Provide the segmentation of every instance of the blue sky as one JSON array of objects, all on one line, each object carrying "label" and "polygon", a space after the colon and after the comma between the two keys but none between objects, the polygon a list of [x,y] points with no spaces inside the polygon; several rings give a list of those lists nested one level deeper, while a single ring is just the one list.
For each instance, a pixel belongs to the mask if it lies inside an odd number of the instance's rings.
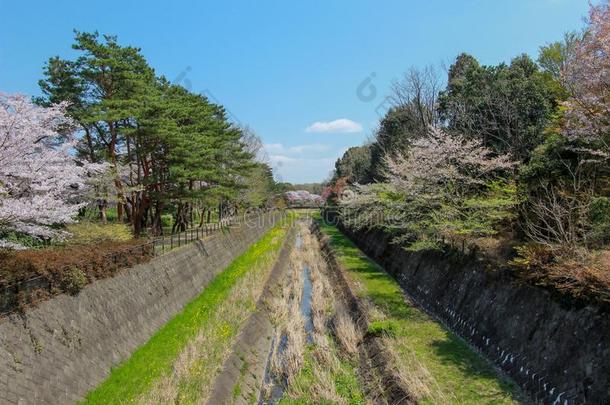
[{"label": "blue sky", "polygon": [[[579,29],[588,8],[587,0],[500,0],[306,1],[204,1],[144,2],[108,0],[97,2],[55,1],[18,1],[0,0],[0,91],[37,95],[43,64],[51,56],[71,57],[72,29],[118,35],[120,43],[138,46],[157,72],[225,105],[235,120],[248,125],[262,138],[278,179],[294,182],[320,181],[328,176],[336,159],[348,147],[360,144],[370,137],[384,108],[383,101],[389,90],[389,84],[411,66],[450,64],[456,55],[464,51],[472,54],[485,64],[497,64],[524,52],[535,56],[540,45],[559,39],[565,31]],[[361,84],[364,97],[357,96]]]}]

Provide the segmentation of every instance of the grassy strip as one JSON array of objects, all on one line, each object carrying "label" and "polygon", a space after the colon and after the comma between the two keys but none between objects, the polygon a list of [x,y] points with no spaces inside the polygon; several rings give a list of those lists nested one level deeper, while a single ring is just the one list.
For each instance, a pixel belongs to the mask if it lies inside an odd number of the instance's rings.
[{"label": "grassy strip", "polygon": [[[266,253],[279,251],[288,228],[287,222],[273,228],[243,254],[237,258],[221,273],[213,279],[204,291],[156,333],[126,361],[112,371],[109,377],[99,386],[88,394],[83,403],[98,404],[113,404],[134,402],[136,398],[144,394],[156,380],[171,373],[174,361],[189,341],[195,337],[208,323],[220,305],[228,296],[232,288],[257,262],[258,258]],[[227,336],[237,334],[236,328],[222,330]]]},{"label": "grassy strip", "polygon": [[172,367],[172,373],[157,379],[149,391],[136,402],[141,404],[162,403],[173,403],[186,404],[203,403],[208,397],[213,387],[214,382],[237,340],[240,329],[243,323],[256,309],[256,304],[267,280],[268,275],[278,256],[277,250],[269,250],[259,255],[244,276],[237,281],[225,299],[216,308],[209,318],[205,325],[194,338],[190,340],[175,360]]},{"label": "grassy strip", "polygon": [[336,227],[320,222],[322,231],[330,238],[331,245],[341,263],[357,286],[359,295],[373,304],[374,314],[369,333],[384,335],[387,343],[396,355],[400,369],[405,373],[404,379],[419,398],[419,403],[488,403],[501,404],[518,402],[514,395],[515,385],[499,377],[493,368],[464,342],[437,322],[405,300],[401,288],[395,280],[365,255],[345,236]]}]

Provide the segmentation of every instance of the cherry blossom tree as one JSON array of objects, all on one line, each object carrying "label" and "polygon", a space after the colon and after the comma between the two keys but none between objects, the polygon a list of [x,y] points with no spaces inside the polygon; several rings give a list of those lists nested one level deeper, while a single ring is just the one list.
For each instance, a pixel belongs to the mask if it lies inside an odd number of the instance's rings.
[{"label": "cherry blossom tree", "polygon": [[324,199],[319,195],[313,194],[305,190],[299,190],[295,191],[289,191],[285,193],[285,197],[288,204],[292,206],[317,205],[323,205]]},{"label": "cherry blossom tree", "polygon": [[387,169],[385,175],[389,182],[407,194],[416,195],[439,195],[444,193],[450,185],[451,193],[457,196],[467,193],[484,185],[490,174],[499,170],[509,170],[515,165],[507,156],[493,156],[490,149],[483,146],[480,140],[470,140],[460,135],[454,135],[450,136],[438,127],[430,127],[427,137],[414,141],[412,146],[406,153],[393,156],[389,155],[384,158]]},{"label": "cherry blossom tree", "polygon": [[[46,108],[34,105],[26,96],[0,93],[0,232],[12,231],[44,239],[60,238],[66,234],[55,225],[73,222],[78,211],[86,202],[82,200],[88,176],[105,170],[105,166],[79,162],[73,154],[77,140],[73,135],[73,122],[65,115],[66,103]],[[19,248],[19,245],[0,239],[0,246]]]},{"label": "cherry blossom tree", "polygon": [[575,50],[566,63],[561,75],[563,83],[572,95],[564,104],[566,111],[565,115],[566,121],[563,127],[564,134],[569,138],[587,141],[600,142],[607,153],[609,152],[608,134],[610,133],[610,2],[606,0],[598,6],[591,6],[589,17],[588,26],[582,38],[576,44]]},{"label": "cherry blossom tree", "polygon": [[416,140],[406,152],[385,156],[385,183],[376,183],[365,185],[355,185],[350,192],[344,192],[339,202],[345,222],[357,228],[380,226],[391,229],[396,233],[395,242],[407,242],[409,248],[415,250],[441,247],[443,240],[465,243],[466,240],[496,233],[498,222],[509,217],[516,202],[514,185],[503,178],[516,164],[504,156],[496,156],[478,140],[470,140],[460,135],[450,135],[436,127],[431,127],[426,137]]}]

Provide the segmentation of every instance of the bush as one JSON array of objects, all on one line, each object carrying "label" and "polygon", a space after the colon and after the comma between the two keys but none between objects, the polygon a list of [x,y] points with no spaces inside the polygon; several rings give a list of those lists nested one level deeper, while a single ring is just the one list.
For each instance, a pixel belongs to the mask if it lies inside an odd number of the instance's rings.
[{"label": "bush", "polygon": [[21,234],[13,231],[6,231],[1,233],[0,232],[0,237],[3,241],[14,243],[28,249],[37,249],[41,248],[45,246],[45,242],[42,240],[37,238],[30,235]]},{"label": "bush", "polygon": [[61,280],[60,286],[63,291],[68,293],[72,295],[76,295],[84,286],[87,282],[86,276],[81,270],[76,267],[70,267],[64,274]]},{"label": "bush", "polygon": [[142,240],[133,240],[126,242],[102,242],[89,245],[68,245],[36,250],[13,251],[9,250],[0,250],[0,291],[4,291],[4,296],[0,297],[0,310],[4,311],[18,307],[23,308],[46,296],[62,292],[74,294],[81,290],[84,285],[96,279],[100,279],[112,276],[119,270],[150,260],[153,254],[152,246],[143,244]]},{"label": "bush", "polygon": [[164,228],[171,227],[173,223],[173,215],[171,214],[163,214],[162,216],[161,214],[161,219],[162,227]]},{"label": "bush", "polygon": [[559,249],[553,249],[547,246],[532,243],[516,248],[518,255],[510,263],[520,277],[532,284],[549,289],[575,302],[610,305],[610,266],[602,259],[607,256],[605,252],[592,253],[584,249],[577,251],[563,251]]}]

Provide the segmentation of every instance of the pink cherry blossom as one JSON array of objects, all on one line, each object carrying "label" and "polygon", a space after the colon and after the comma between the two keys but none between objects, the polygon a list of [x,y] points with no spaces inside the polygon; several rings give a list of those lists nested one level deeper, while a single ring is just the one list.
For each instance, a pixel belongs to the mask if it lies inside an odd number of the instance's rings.
[{"label": "pink cherry blossom", "polygon": [[566,64],[562,74],[562,81],[571,94],[571,98],[564,103],[566,110],[565,116],[566,120],[562,130],[566,136],[587,141],[601,142],[608,153],[609,146],[605,137],[610,131],[610,2],[604,0],[604,3],[597,6],[591,6],[589,17],[589,24],[581,40],[577,43],[575,51]]},{"label": "pink cherry blossom", "polygon": [[105,165],[95,165],[78,161],[73,153],[77,141],[73,135],[74,124],[65,114],[66,104],[61,104],[47,108],[34,105],[27,96],[0,93],[0,230],[12,230],[45,239],[62,237],[64,233],[50,226],[73,222],[78,210],[86,203],[81,200],[86,188],[87,175],[105,170]]}]

